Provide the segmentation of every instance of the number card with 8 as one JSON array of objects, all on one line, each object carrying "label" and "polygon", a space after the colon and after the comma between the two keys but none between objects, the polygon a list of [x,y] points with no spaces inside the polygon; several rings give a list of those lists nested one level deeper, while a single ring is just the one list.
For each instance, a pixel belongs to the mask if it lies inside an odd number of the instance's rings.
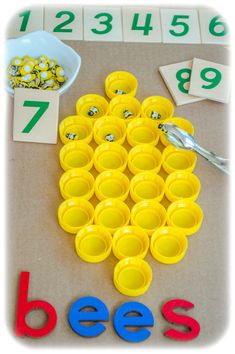
[{"label": "number card with 8", "polygon": [[227,25],[222,16],[217,13],[218,12],[211,10],[213,9],[199,9],[199,16],[201,31],[202,43],[211,44],[220,44],[224,45],[229,44],[230,41],[229,36],[229,30]]},{"label": "number card with 8", "polygon": [[43,30],[43,14],[44,10],[43,7],[34,7],[32,8],[23,9],[23,10],[12,17],[8,25],[7,32],[7,37],[10,38],[15,38],[31,32],[36,31]]}]

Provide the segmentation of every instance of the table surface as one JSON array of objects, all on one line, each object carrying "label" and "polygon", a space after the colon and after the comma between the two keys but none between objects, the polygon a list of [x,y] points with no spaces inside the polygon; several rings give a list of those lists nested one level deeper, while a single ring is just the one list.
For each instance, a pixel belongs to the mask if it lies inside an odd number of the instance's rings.
[{"label": "table surface", "polygon": [[[66,233],[59,227],[57,220],[57,209],[62,200],[59,191],[58,182],[62,172],[59,163],[58,154],[62,145],[58,138],[58,145],[12,142],[13,99],[9,97],[8,122],[8,165],[7,169],[8,183],[7,189],[8,201],[7,211],[8,227],[8,265],[8,323],[10,331],[14,331],[18,284],[20,271],[29,271],[31,275],[29,289],[29,299],[42,299],[50,302],[56,309],[58,316],[58,324],[51,334],[37,341],[37,346],[77,346],[81,347],[110,346],[126,346],[130,345],[118,337],[113,328],[112,322],[114,311],[120,304],[132,300],[142,302],[150,308],[154,315],[155,323],[148,340],[137,345],[141,347],[174,347],[182,345],[163,336],[163,332],[171,325],[163,319],[160,311],[163,303],[173,298],[184,298],[194,303],[195,307],[189,314],[200,322],[201,332],[198,338],[192,342],[182,343],[184,347],[210,344],[220,337],[227,327],[228,315],[228,249],[229,245],[228,228],[228,204],[229,180],[227,176],[199,157],[195,172],[200,179],[202,188],[198,201],[204,212],[204,222],[199,232],[189,238],[189,247],[184,259],[176,265],[159,264],[149,253],[146,258],[153,270],[153,279],[149,292],[136,298],[129,298],[119,293],[114,286],[112,281],[114,265],[118,262],[113,255],[103,262],[95,265],[83,262],[76,254],[74,248],[74,236]],[[79,53],[82,59],[82,66],[76,81],[69,91],[61,97],[59,120],[75,113],[75,104],[77,99],[84,94],[93,93],[104,95],[104,80],[110,72],[118,70],[130,71],[138,78],[139,84],[137,97],[141,102],[146,96],[161,95],[172,99],[158,71],[159,66],[185,61],[196,57],[224,64],[228,63],[228,50],[222,46],[208,45],[190,45],[123,43],[108,43],[69,41],[67,43]],[[228,156],[228,124],[229,116],[228,105],[206,100],[174,108],[176,116],[186,117],[194,124],[196,140],[203,146],[223,156]],[[86,295],[98,297],[105,302],[110,312],[110,320],[104,333],[98,337],[89,339],[83,338],[75,334],[68,325],[67,318],[68,309],[74,300]],[[35,326],[43,323],[45,315],[40,310],[37,317],[32,313],[27,316],[28,323]],[[26,344],[35,344],[35,338],[18,339]]]}]

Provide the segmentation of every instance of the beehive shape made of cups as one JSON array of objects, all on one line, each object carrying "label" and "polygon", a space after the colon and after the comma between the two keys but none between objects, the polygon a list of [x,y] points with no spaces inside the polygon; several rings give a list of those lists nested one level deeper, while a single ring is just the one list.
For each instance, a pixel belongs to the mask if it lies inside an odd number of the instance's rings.
[{"label": "beehive shape made of cups", "polygon": [[96,149],[94,155],[94,163],[95,167],[98,172],[102,172],[106,170],[118,170],[122,172],[125,170],[127,164],[128,156],[127,150],[122,146],[120,144],[114,143],[106,143],[99,145]]},{"label": "beehive shape made of cups", "polygon": [[140,116],[141,112],[141,105],[139,101],[135,97],[128,95],[123,95],[119,96],[113,97],[109,104],[109,109],[110,115],[113,115],[118,117],[124,120],[127,125],[132,119],[137,118]]},{"label": "beehive shape made of cups", "polygon": [[103,172],[98,175],[95,181],[95,193],[97,198],[101,201],[105,199],[112,198],[118,199],[122,201],[123,201],[127,198],[129,191],[129,181],[128,177],[124,174],[117,170],[113,170],[113,171],[108,170]]},{"label": "beehive shape made of cups", "polygon": [[180,149],[177,148],[171,145],[169,145],[163,150],[162,155],[162,166],[165,171],[169,174],[176,171],[181,171],[192,172],[194,169],[196,164],[197,158],[196,153],[195,153],[191,151],[187,151]]},{"label": "beehive shape made of cups", "polygon": [[128,167],[129,169],[134,175],[141,172],[148,171],[152,171],[157,173],[160,171],[162,160],[161,152],[155,147],[147,144],[142,144],[134,147],[129,151],[128,160]]},{"label": "beehive shape made of cups", "polygon": [[109,231],[105,228],[99,225],[90,225],[81,229],[77,234],[75,238],[75,248],[77,253],[80,258],[87,262],[94,263],[102,262],[104,260],[110,255],[112,247],[112,237]]},{"label": "beehive shape made of cups", "polygon": [[139,173],[132,178],[130,184],[130,194],[133,201],[137,203],[138,202],[144,200],[152,200],[160,202],[163,199],[165,190],[165,183],[163,178],[154,172],[141,172],[143,173]]},{"label": "beehive shape made of cups", "polygon": [[144,200],[134,205],[131,211],[131,224],[135,226],[137,226],[143,229],[147,232],[150,237],[154,231],[161,227],[165,225],[167,218],[167,214],[166,210],[159,202],[147,200]]},{"label": "beehive shape made of cups", "polygon": [[104,116],[106,117],[102,117],[95,122],[93,131],[94,133],[94,138],[95,142],[99,145],[106,142],[115,142],[119,144],[123,144],[125,140],[126,134],[126,126],[125,122],[121,119],[117,117],[111,116]]},{"label": "beehive shape made of cups", "polygon": [[152,270],[148,263],[142,259],[138,257],[132,257],[128,258],[125,258],[119,261],[116,265],[114,269],[113,281],[115,286],[118,291],[124,295],[129,296],[139,296],[145,293],[149,289],[152,279]]},{"label": "beehive shape made of cups", "polygon": [[174,113],[174,107],[171,101],[168,99],[164,97],[160,96],[151,96],[144,99],[144,100],[141,105],[141,116],[146,118],[150,118],[157,121],[157,123],[163,122],[164,120],[172,117]]},{"label": "beehive shape made of cups", "polygon": [[167,224],[178,229],[186,235],[188,236],[192,235],[197,232],[200,228],[203,220],[203,212],[200,206],[196,203],[192,201],[185,199],[181,199],[170,204],[167,210]]},{"label": "beehive shape made of cups", "polygon": [[76,141],[64,145],[61,149],[59,155],[60,163],[63,170],[66,171],[70,169],[77,168],[82,168],[88,170],[92,169],[93,163],[93,149],[87,144],[82,142]]},{"label": "beehive shape made of cups", "polygon": [[114,233],[113,240],[112,249],[115,256],[117,258],[120,260],[124,258],[131,257],[135,257],[144,258],[148,252],[149,246],[149,238],[147,233],[143,229],[133,226],[128,225],[120,228]]},{"label": "beehive shape made of cups", "polygon": [[69,233],[75,234],[81,229],[85,226],[92,224],[94,216],[94,209],[91,203],[85,199],[79,198],[71,198],[67,199],[61,203],[58,209],[58,219],[59,223],[63,230]]},{"label": "beehive shape made of cups", "polygon": [[132,120],[128,123],[127,130],[127,140],[129,144],[133,147],[137,145],[144,144],[157,145],[158,141],[159,141],[160,131],[157,124],[153,121],[147,118],[136,118]]},{"label": "beehive shape made of cups", "polygon": [[168,175],[165,182],[165,192],[167,199],[171,201],[172,202],[181,199],[189,199],[193,201],[197,199],[200,192],[200,190],[201,186],[200,181],[197,176],[189,172],[184,172],[176,171]]},{"label": "beehive shape made of cups", "polygon": [[98,204],[95,209],[95,224],[104,226],[105,227],[113,234],[118,229],[123,226],[125,226],[128,224],[130,217],[130,211],[127,205],[123,202],[117,199],[105,199]]},{"label": "beehive shape made of cups", "polygon": [[[184,118],[180,117],[173,117],[169,119],[167,119],[163,122],[165,123],[171,123],[175,125],[189,133],[189,134],[194,135],[194,128],[191,122],[188,120]],[[163,145],[166,146],[170,145],[170,143],[165,136],[165,134],[164,133],[160,131],[160,139]]]},{"label": "beehive shape made of cups", "polygon": [[177,263],[183,259],[186,253],[188,246],[188,240],[184,233],[175,228],[171,227],[162,227],[155,231],[151,237],[150,250],[153,257],[158,261],[165,264],[173,264]]},{"label": "beehive shape made of cups", "polygon": [[82,96],[77,100],[76,105],[76,111],[77,115],[82,116],[88,118],[93,122],[98,118],[99,118],[108,114],[108,109],[109,105],[106,99],[102,96],[95,94],[88,94],[83,96]]},{"label": "beehive shape made of cups", "polygon": [[72,141],[80,141],[88,144],[91,142],[93,134],[93,128],[92,124],[88,118],[82,117],[75,115],[73,116],[69,116],[64,119],[60,122],[59,128],[59,132],[60,138],[63,144],[66,144]]},{"label": "beehive shape made of cups", "polygon": [[138,82],[135,76],[132,74],[128,72],[124,71],[117,71],[111,73],[106,77],[105,82],[105,91],[107,96],[111,99],[116,96],[122,95],[126,95],[135,96],[137,91],[138,86]]},{"label": "beehive shape made of cups", "polygon": [[61,177],[59,182],[60,192],[62,196],[64,199],[68,199],[74,197],[79,197],[88,200],[93,196],[94,192],[94,185],[95,181],[94,178],[91,173],[86,170],[80,169],[72,169],[63,173]]}]

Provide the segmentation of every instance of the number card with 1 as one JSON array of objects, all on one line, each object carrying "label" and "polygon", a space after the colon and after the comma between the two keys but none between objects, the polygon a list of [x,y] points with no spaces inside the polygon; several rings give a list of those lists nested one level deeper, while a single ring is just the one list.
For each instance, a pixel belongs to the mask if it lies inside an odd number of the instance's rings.
[{"label": "number card with 1", "polygon": [[194,58],[193,61],[192,72],[189,92],[190,94],[209,99],[224,103],[228,103],[230,94],[230,71],[228,66],[196,58]]},{"label": "number card with 1", "polygon": [[85,7],[84,10],[84,39],[90,41],[122,41],[122,27],[121,8],[115,7]]},{"label": "number card with 1", "polygon": [[30,32],[36,31],[43,30],[43,21],[44,11],[43,7],[35,7],[31,8],[24,9],[19,13],[18,13],[12,17],[8,25],[7,32],[7,38],[15,38],[23,35]]},{"label": "number card with 1", "polygon": [[56,91],[51,91],[35,90],[20,88],[16,88],[14,98],[14,107],[13,130],[13,140],[16,141],[32,142],[56,144],[57,140],[58,121],[59,99],[59,93]]},{"label": "number card with 1", "polygon": [[45,22],[44,26],[45,30],[52,33],[59,38],[63,40],[83,40],[83,11],[82,7],[75,7],[65,5],[65,7],[45,7]]},{"label": "number card with 1", "polygon": [[198,20],[198,14],[197,10],[191,9],[160,9],[161,16],[162,32],[163,39],[163,43],[201,43],[199,23]]},{"label": "number card with 1", "polygon": [[199,16],[201,31],[202,43],[211,44],[220,44],[224,45],[229,44],[230,41],[229,36],[229,32],[228,27],[225,21],[222,16],[212,9],[199,9]]},{"label": "number card with 1", "polygon": [[160,13],[159,9],[151,7],[123,7],[123,33],[125,42],[153,42],[160,43],[162,39],[161,32]]},{"label": "number card with 1", "polygon": [[160,73],[168,88],[177,106],[183,105],[185,104],[197,102],[203,100],[203,98],[196,97],[189,94],[189,89],[191,76],[192,60],[187,61],[160,67],[159,68]]}]

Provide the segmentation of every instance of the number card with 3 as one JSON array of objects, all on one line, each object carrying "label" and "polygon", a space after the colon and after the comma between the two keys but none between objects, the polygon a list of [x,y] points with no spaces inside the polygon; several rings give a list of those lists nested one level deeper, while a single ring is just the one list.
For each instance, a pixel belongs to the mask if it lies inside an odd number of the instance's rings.
[{"label": "number card with 3", "polygon": [[59,93],[55,91],[32,90],[30,89],[18,88],[15,89],[14,102],[13,136],[14,141],[34,142],[43,143],[48,143],[55,144],[57,141],[58,119],[59,99]]},{"label": "number card with 3", "polygon": [[228,103],[230,94],[230,76],[229,67],[224,65],[196,58],[194,58],[193,62],[191,79],[189,92],[190,94],[224,103]]},{"label": "number card with 3", "polygon": [[229,30],[227,25],[225,21],[222,16],[212,9],[199,9],[199,15],[200,25],[201,29],[202,43],[211,44],[220,44],[224,45],[229,44],[230,40],[229,35]]},{"label": "number card with 3", "polygon": [[160,9],[161,16],[162,32],[163,39],[163,43],[201,43],[199,23],[198,20],[198,14],[197,10],[191,9]]}]

